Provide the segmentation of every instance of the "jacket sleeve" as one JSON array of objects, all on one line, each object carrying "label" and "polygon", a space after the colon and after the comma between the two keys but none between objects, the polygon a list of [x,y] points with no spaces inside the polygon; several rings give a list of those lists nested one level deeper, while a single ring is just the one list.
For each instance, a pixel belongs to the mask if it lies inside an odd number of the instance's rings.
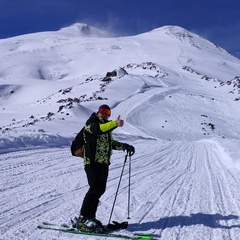
[{"label": "jacket sleeve", "polygon": [[116,121],[110,121],[106,123],[100,123],[100,130],[103,132],[101,133],[105,133],[113,130],[117,127],[117,125]]},{"label": "jacket sleeve", "polygon": [[124,150],[124,144],[126,143],[122,143],[114,140],[112,142],[112,149],[117,150]]},{"label": "jacket sleeve", "polygon": [[116,127],[117,129],[117,125],[116,121],[108,121],[110,122],[103,123],[99,123],[93,122],[86,126],[85,129],[89,132],[94,135],[99,135],[109,132],[113,131]]}]

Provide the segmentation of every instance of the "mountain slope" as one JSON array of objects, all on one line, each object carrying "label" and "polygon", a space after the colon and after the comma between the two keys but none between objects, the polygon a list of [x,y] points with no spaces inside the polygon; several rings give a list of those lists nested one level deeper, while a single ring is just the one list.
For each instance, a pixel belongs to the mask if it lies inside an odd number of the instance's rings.
[{"label": "mountain slope", "polygon": [[[64,131],[65,120],[73,123],[74,132],[79,121],[83,125],[89,112],[97,110],[98,104],[96,100],[104,100],[113,107],[130,96],[153,88],[166,93],[174,91],[182,96],[187,94],[182,101],[189,102],[193,101],[193,105],[202,105],[202,97],[206,94],[205,105],[215,103],[214,110],[219,101],[216,96],[224,94],[233,106],[237,103],[231,101],[238,98],[238,85],[234,87],[234,79],[238,79],[239,67],[239,61],[224,50],[204,39],[179,27],[167,26],[137,36],[118,38],[75,36],[69,36],[70,30],[66,31],[40,33],[21,36],[0,41],[1,55],[5,63],[0,67],[1,77],[1,84],[0,93],[2,109],[1,114],[1,129],[3,134],[23,135],[27,132],[39,138],[38,132],[49,128],[54,130],[46,134],[60,135],[67,139],[72,136],[73,130]],[[110,78],[107,82],[104,75],[116,69],[119,76]],[[62,132],[56,131],[51,126],[50,119],[61,128]],[[83,119],[78,117],[82,110],[78,108],[84,107],[86,114]],[[116,89],[122,89],[117,96],[113,98],[116,94]],[[210,87],[208,93],[201,93]],[[216,99],[212,101],[206,103],[207,99]],[[190,111],[195,107],[191,105]],[[200,86],[204,86],[199,91]],[[42,143],[36,141],[38,145]]]},{"label": "mountain slope", "polygon": [[[76,236],[37,230],[35,225],[44,220],[64,222],[77,215],[87,187],[82,162],[70,155],[69,144],[91,113],[97,110],[100,104],[109,104],[112,109],[112,120],[120,114],[125,123],[124,127],[114,130],[115,139],[133,144],[137,153],[132,157],[131,208],[130,230],[153,231],[157,239],[207,239],[218,240],[225,239],[238,240],[240,223],[239,218],[239,180],[240,162],[239,139],[240,133],[239,120],[240,112],[239,105],[240,93],[239,78],[240,60],[203,38],[177,26],[167,26],[135,36],[120,38],[110,37],[87,26],[87,32],[82,33],[80,29],[86,28],[84,23],[54,32],[31,34],[0,40],[1,63],[0,70],[0,132],[1,211],[0,223],[2,239],[75,239]],[[103,222],[107,222],[122,167],[124,156],[124,152],[114,152],[107,191],[101,200],[98,216]],[[125,170],[113,219],[119,221],[125,220],[128,188],[128,169]]]}]

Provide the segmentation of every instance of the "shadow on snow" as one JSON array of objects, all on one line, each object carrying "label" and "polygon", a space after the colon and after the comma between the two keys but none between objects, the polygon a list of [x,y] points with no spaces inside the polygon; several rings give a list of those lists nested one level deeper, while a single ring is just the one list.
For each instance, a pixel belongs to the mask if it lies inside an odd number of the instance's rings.
[{"label": "shadow on snow", "polygon": [[[197,214],[192,214],[189,216],[175,216],[165,217],[160,219],[156,221],[143,223],[141,224],[129,224],[129,229],[133,230],[146,231],[154,228],[157,229],[161,229],[163,230],[167,228],[177,227],[178,226],[180,227],[196,225],[203,225],[210,228],[220,228],[227,229],[236,228],[240,228],[240,225],[227,225],[227,221],[239,219],[239,217],[235,215],[230,215],[226,216],[219,214],[211,214],[195,213]],[[223,220],[225,225],[224,225],[219,222]]]}]

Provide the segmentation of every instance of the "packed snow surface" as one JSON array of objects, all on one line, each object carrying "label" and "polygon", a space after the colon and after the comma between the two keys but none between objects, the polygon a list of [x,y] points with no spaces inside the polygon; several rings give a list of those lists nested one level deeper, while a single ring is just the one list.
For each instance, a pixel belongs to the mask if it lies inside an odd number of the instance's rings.
[{"label": "packed snow surface", "polygon": [[[126,124],[113,132],[116,140],[134,145],[136,152],[132,157],[127,159],[112,219],[120,222],[128,220],[130,231],[150,232],[154,234],[154,239],[173,240],[240,240],[240,127],[239,123],[240,111],[240,60],[203,38],[177,26],[166,26],[140,35],[121,38],[110,37],[105,33],[82,24],[77,24],[57,31],[25,35],[7,39],[0,40],[1,65],[0,70],[0,193],[0,222],[1,240],[46,240],[105,239],[101,238],[36,229],[41,222],[68,223],[70,219],[78,216],[82,201],[88,188],[82,159],[71,156],[69,145],[92,112],[96,111],[101,104],[108,104],[112,109],[111,119],[116,119],[119,114]],[[107,225],[126,153],[114,150],[111,161],[107,190],[101,199],[97,214],[98,219]],[[130,219],[128,219],[129,169],[131,169],[130,180]]]}]

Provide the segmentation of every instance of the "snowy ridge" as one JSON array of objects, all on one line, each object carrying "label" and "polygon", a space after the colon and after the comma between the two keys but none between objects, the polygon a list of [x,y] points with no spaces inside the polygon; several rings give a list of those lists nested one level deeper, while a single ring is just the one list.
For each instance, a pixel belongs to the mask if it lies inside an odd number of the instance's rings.
[{"label": "snowy ridge", "polygon": [[[36,226],[42,221],[65,222],[78,215],[83,197],[88,188],[84,173],[82,161],[71,156],[69,146],[71,141],[84,124],[92,112],[97,110],[100,104],[109,104],[112,109],[112,119],[116,119],[120,113],[125,122],[124,127],[114,130],[114,136],[117,140],[133,144],[137,152],[132,158],[131,207],[131,217],[128,228],[133,231],[153,231],[156,239],[181,240],[201,239],[221,240],[225,239],[238,240],[240,235],[239,184],[240,158],[239,93],[240,60],[205,39],[180,27],[174,26],[165,26],[143,34],[129,37],[115,38],[84,24],[76,24],[55,32],[31,34],[0,40],[0,120],[0,148],[1,200],[0,223],[1,239],[8,240],[15,239],[77,239],[76,236],[37,230]],[[107,223],[123,163],[124,153],[115,151],[113,155],[107,191],[102,198],[97,217]],[[127,211],[128,173],[126,168],[121,186],[113,219],[121,222],[125,220]]]}]

